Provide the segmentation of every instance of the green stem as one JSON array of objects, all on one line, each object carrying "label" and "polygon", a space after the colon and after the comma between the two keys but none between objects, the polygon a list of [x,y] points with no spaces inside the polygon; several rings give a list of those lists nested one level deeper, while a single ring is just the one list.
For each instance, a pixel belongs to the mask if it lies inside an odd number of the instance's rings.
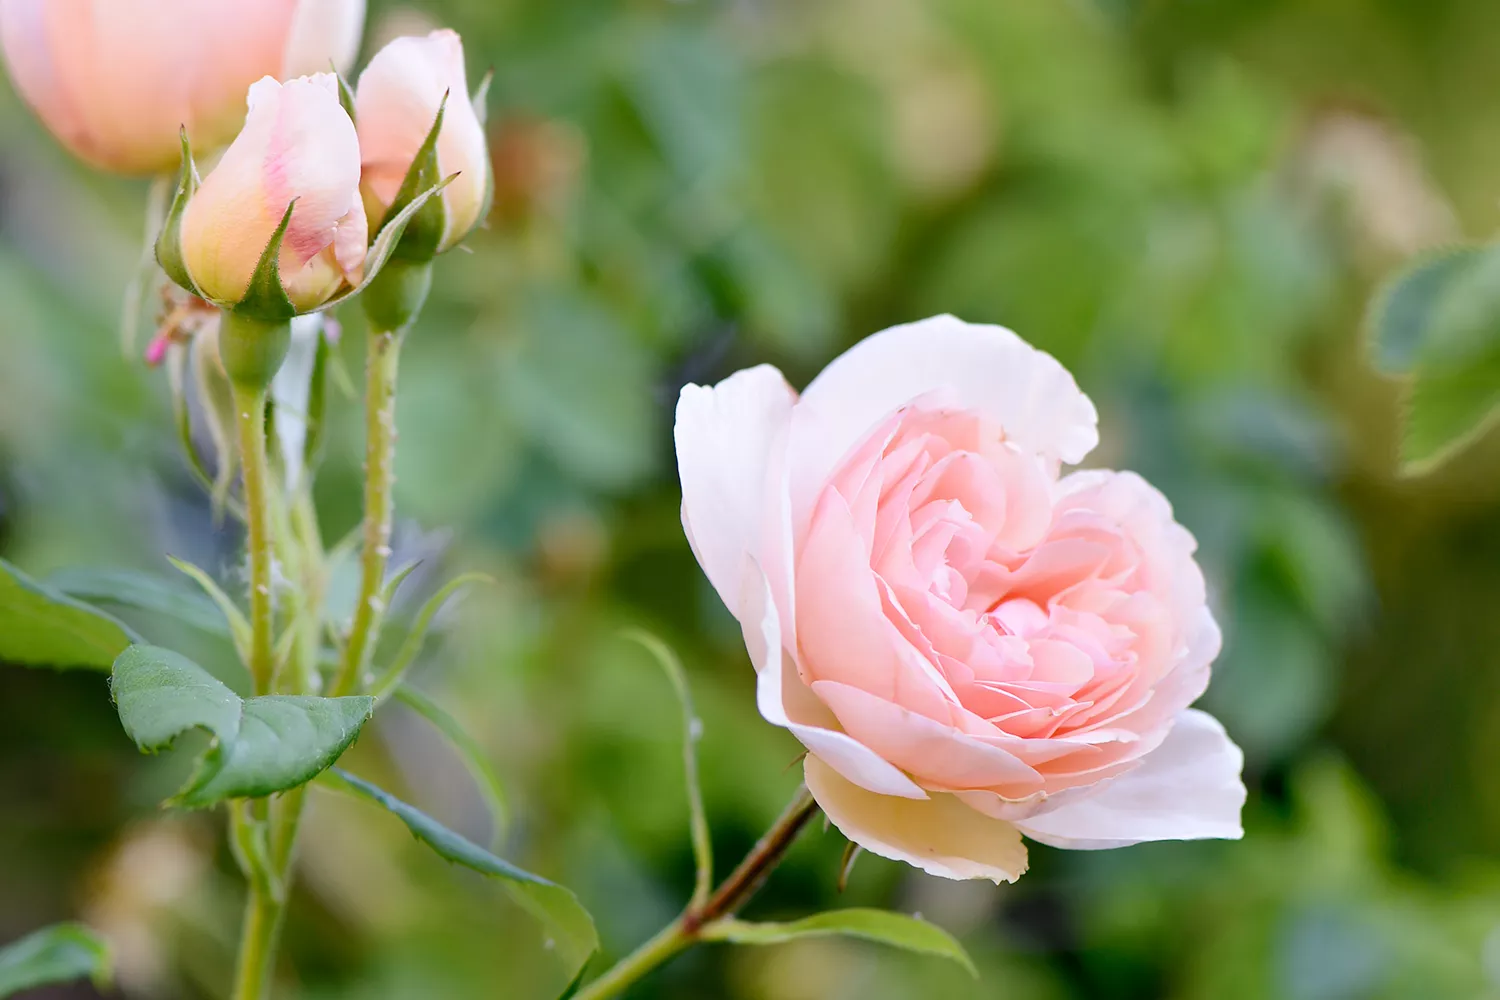
[{"label": "green stem", "polygon": [[256,695],[269,694],[273,688],[274,655],[273,648],[272,542],[267,484],[268,477],[265,437],[266,392],[237,384],[232,391],[243,469],[247,533],[247,551],[250,569],[249,599],[251,632],[251,646],[248,666]]},{"label": "green stem", "polygon": [[376,639],[384,609],[381,595],[390,548],[396,431],[395,411],[397,366],[402,333],[371,329],[368,342],[366,402],[366,470],[360,592],[344,657],[328,694],[335,697],[347,695],[359,687]]},{"label": "green stem", "polygon": [[263,1000],[268,996],[274,969],[274,958],[284,910],[284,905],[252,880],[244,914],[234,990],[232,1000]]},{"label": "green stem", "polygon": [[604,1000],[618,996],[635,983],[683,951],[705,938],[705,931],[717,920],[730,917],[752,898],[785,855],[809,820],[818,813],[818,806],[804,785],[799,787],[791,802],[750,852],[702,905],[692,904],[676,919],[635,951],[575,995],[574,1000]]}]

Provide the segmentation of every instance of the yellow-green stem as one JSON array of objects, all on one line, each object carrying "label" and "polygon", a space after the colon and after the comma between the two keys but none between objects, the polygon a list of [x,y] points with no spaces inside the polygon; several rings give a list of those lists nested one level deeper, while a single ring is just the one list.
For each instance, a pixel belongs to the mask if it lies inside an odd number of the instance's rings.
[{"label": "yellow-green stem", "polygon": [[396,381],[401,332],[371,330],[368,341],[366,402],[366,469],[360,589],[344,658],[328,694],[341,697],[358,689],[367,666],[383,615],[382,590],[390,549],[396,432]]},{"label": "yellow-green stem", "polygon": [[[274,686],[274,628],[272,582],[273,545],[265,436],[266,391],[241,384],[234,387],[234,403],[243,471],[250,578],[249,594],[251,641],[248,667],[256,695],[271,693]],[[272,870],[250,877],[233,996],[234,1000],[263,1000],[268,994],[284,902],[275,896],[276,872]],[[256,811],[258,821],[265,815],[263,802]]]},{"label": "yellow-green stem", "polygon": [[265,437],[265,391],[236,385],[233,397],[242,463],[247,534],[247,550],[250,572],[249,600],[251,632],[251,645],[248,667],[256,695],[271,693],[273,684],[274,656],[272,574],[272,546]]},{"label": "yellow-green stem", "polygon": [[791,802],[751,851],[705,902],[691,905],[682,914],[634,952],[576,994],[574,1000],[606,1000],[620,995],[632,985],[689,947],[704,939],[704,932],[714,921],[733,916],[759,889],[790,848],[805,825],[819,810],[805,786],[799,787]]},{"label": "yellow-green stem", "polygon": [[277,940],[285,906],[252,880],[244,914],[234,988],[232,1000],[266,1000],[272,981]]}]

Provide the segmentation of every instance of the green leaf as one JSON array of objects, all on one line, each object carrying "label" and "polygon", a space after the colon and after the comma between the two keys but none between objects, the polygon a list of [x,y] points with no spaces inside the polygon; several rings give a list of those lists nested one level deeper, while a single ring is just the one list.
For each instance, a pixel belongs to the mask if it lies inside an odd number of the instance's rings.
[{"label": "green leaf", "polygon": [[1500,246],[1466,247],[1418,260],[1390,282],[1378,297],[1372,316],[1372,342],[1376,367],[1389,374],[1411,376],[1401,444],[1402,474],[1412,475],[1427,472],[1475,439],[1494,423],[1500,402]]},{"label": "green leaf", "polygon": [[329,309],[357,295],[367,287],[390,260],[408,224],[424,205],[450,183],[458,174],[453,174],[419,195],[395,216],[381,226],[366,256],[363,278],[357,286],[348,286],[324,303],[319,309]]},{"label": "green leaf", "polygon": [[669,679],[680,705],[683,718],[683,759],[690,815],[690,830],[696,870],[695,889],[692,898],[694,905],[699,905],[707,900],[712,889],[713,864],[710,832],[703,801],[696,756],[696,745],[701,735],[702,724],[695,711],[685,672],[680,661],[669,647],[656,637],[641,629],[632,628],[625,631],[623,637],[640,645],[652,655]]},{"label": "green leaf", "polygon": [[1482,435],[1500,419],[1500,344],[1488,354],[1475,361],[1447,370],[1418,372],[1408,392],[1401,448],[1402,473],[1408,475],[1419,475],[1429,471]]},{"label": "green leaf", "polygon": [[198,591],[189,589],[175,580],[129,569],[99,568],[75,568],[61,571],[50,576],[46,583],[71,596],[95,604],[102,604],[147,611],[163,615],[211,634],[230,637],[230,630],[222,613],[213,601]]},{"label": "green leaf", "polygon": [[453,716],[425,694],[407,685],[402,685],[394,690],[394,698],[419,714],[443,734],[450,742],[474,780],[490,814],[495,840],[499,839],[506,830],[508,814],[503,786],[480,745]]},{"label": "green leaf", "polygon": [[297,201],[294,197],[289,203],[277,227],[263,251],[244,294],[238,302],[215,302],[220,306],[266,322],[277,322],[289,320],[297,314],[297,309],[290,300],[281,282],[279,271],[279,254]]},{"label": "green leaf", "polygon": [[[398,213],[414,202],[419,193],[437,184],[441,179],[436,147],[446,113],[446,107],[450,94],[445,92],[432,125],[418,150],[396,195],[387,211],[387,216]],[[447,222],[446,209],[441,199],[431,199],[411,218],[394,254],[401,259],[421,262],[431,260],[445,245]]]},{"label": "green leaf", "polygon": [[420,610],[411,628],[391,663],[369,688],[378,700],[382,700],[400,684],[401,679],[420,653],[434,617],[457,592],[469,584],[478,582],[495,583],[492,577],[482,573],[467,573],[456,577],[430,597]]},{"label": "green leaf", "polygon": [[594,956],[590,955],[579,968],[575,976],[567,985],[556,1000],[571,1000],[583,986],[585,976]]},{"label": "green leaf", "polygon": [[331,698],[269,695],[245,700],[189,659],[165,648],[138,645],[130,647],[116,660],[110,686],[124,730],[144,752],[155,752],[168,746],[187,730],[204,729],[215,739],[200,759],[192,777],[171,801],[189,808],[204,808],[225,799],[261,797],[302,785],[330,766],[354,740],[373,711],[374,700],[366,696]]},{"label": "green leaf", "polygon": [[416,837],[448,861],[500,879],[517,903],[544,922],[555,934],[555,944],[571,972],[587,961],[598,948],[598,937],[592,918],[573,893],[561,886],[514,866],[456,833],[414,807],[396,798],[378,787],[335,767],[321,777],[322,783],[382,806],[401,820]]},{"label": "green leaf", "polygon": [[774,945],[805,937],[836,935],[865,939],[910,951],[949,959],[961,965],[977,979],[978,972],[963,947],[950,935],[939,927],[917,918],[884,910],[856,908],[830,911],[790,923],[753,923],[731,918],[713,922],[703,928],[702,939],[752,945]]},{"label": "green leaf", "polygon": [[180,239],[182,219],[189,202],[198,189],[200,183],[185,127],[180,130],[181,162],[177,188],[169,208],[166,220],[156,242],[155,252],[157,261],[171,280],[188,291],[201,296],[187,269],[183,259]]},{"label": "green leaf", "polygon": [[78,923],[64,923],[41,929],[0,949],[0,998],[11,997],[25,990],[89,978],[101,992],[110,989],[112,959],[108,945],[90,929]]},{"label": "green leaf", "polygon": [[0,661],[30,666],[70,667],[107,670],[121,652],[138,638],[127,626],[105,613],[56,589],[33,580],[4,560],[0,560]]}]

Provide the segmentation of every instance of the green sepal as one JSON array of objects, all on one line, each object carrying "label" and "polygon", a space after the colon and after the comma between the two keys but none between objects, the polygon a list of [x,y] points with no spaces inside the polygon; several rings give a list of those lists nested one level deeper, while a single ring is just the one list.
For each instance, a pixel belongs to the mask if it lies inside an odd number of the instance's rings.
[{"label": "green sepal", "polygon": [[[448,221],[445,205],[441,199],[429,199],[409,221],[393,255],[400,259],[419,262],[431,260],[444,248]],[[449,92],[445,92],[434,120],[386,214],[388,218],[413,203],[420,192],[438,183],[441,178],[436,147],[445,116]]]},{"label": "green sepal", "polygon": [[476,118],[481,127],[487,125],[488,109],[488,94],[494,78],[494,70],[492,66],[486,72],[473,92],[470,99],[472,108]]},{"label": "green sepal", "polygon": [[355,95],[343,75],[330,60],[330,71],[337,82],[339,102],[351,121],[357,123],[355,105]]},{"label": "green sepal", "polygon": [[244,295],[237,303],[215,302],[223,308],[269,323],[287,322],[298,312],[288,297],[279,277],[279,254],[297,201],[294,197],[288,205],[278,226],[272,235],[257,264]]},{"label": "green sepal", "polygon": [[358,285],[350,286],[346,284],[342,290],[320,306],[319,310],[327,310],[350,299],[367,288],[391,259],[394,251],[412,217],[458,175],[453,173],[431,188],[420,193],[415,199],[381,227],[366,256],[363,279]]},{"label": "green sepal", "polygon": [[[481,128],[486,127],[488,115],[488,93],[494,77],[494,71],[492,67],[486,73],[473,93],[471,103]],[[495,187],[493,165],[488,154],[484,157],[485,179],[484,192],[479,211],[476,216],[476,225],[482,225],[489,216],[493,206]],[[457,243],[459,238],[452,242]]]},{"label": "green sepal", "polygon": [[181,223],[189,202],[201,184],[193,158],[186,130],[180,129],[181,163],[177,187],[164,224],[155,244],[155,257],[162,269],[173,282],[195,295],[202,296],[188,272],[182,253],[181,240]]}]

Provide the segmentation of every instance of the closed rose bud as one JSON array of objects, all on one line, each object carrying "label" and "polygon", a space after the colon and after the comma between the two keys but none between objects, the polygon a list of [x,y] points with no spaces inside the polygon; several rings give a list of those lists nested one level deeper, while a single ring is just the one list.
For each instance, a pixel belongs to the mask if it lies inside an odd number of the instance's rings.
[{"label": "closed rose bud", "polygon": [[265,77],[250,88],[245,126],[189,201],[181,222],[180,252],[188,277],[205,298],[230,306],[245,298],[258,264],[287,211],[293,205],[278,257],[280,283],[296,312],[313,311],[335,294],[345,282],[358,284],[365,259],[368,229],[359,191],[359,147],[354,125],[339,102],[337,81],[330,73],[280,82]]},{"label": "closed rose bud", "polygon": [[243,120],[245,89],[262,76],[290,76],[347,64],[353,57],[364,19],[364,0],[84,0],[0,0],[0,42],[17,90],[59,140],[76,155],[99,168],[127,173],[165,172],[178,165],[180,129],[184,127],[199,153],[217,149],[232,138]]},{"label": "closed rose bud", "polygon": [[468,93],[462,42],[453,30],[437,30],[424,37],[397,37],[376,54],[359,78],[355,101],[362,166],[362,190],[368,215],[376,225],[396,198],[442,107],[445,115],[435,145],[438,177],[458,174],[441,193],[444,219],[434,241],[436,253],[451,248],[468,234],[479,221],[489,197],[490,173],[484,130]]}]

